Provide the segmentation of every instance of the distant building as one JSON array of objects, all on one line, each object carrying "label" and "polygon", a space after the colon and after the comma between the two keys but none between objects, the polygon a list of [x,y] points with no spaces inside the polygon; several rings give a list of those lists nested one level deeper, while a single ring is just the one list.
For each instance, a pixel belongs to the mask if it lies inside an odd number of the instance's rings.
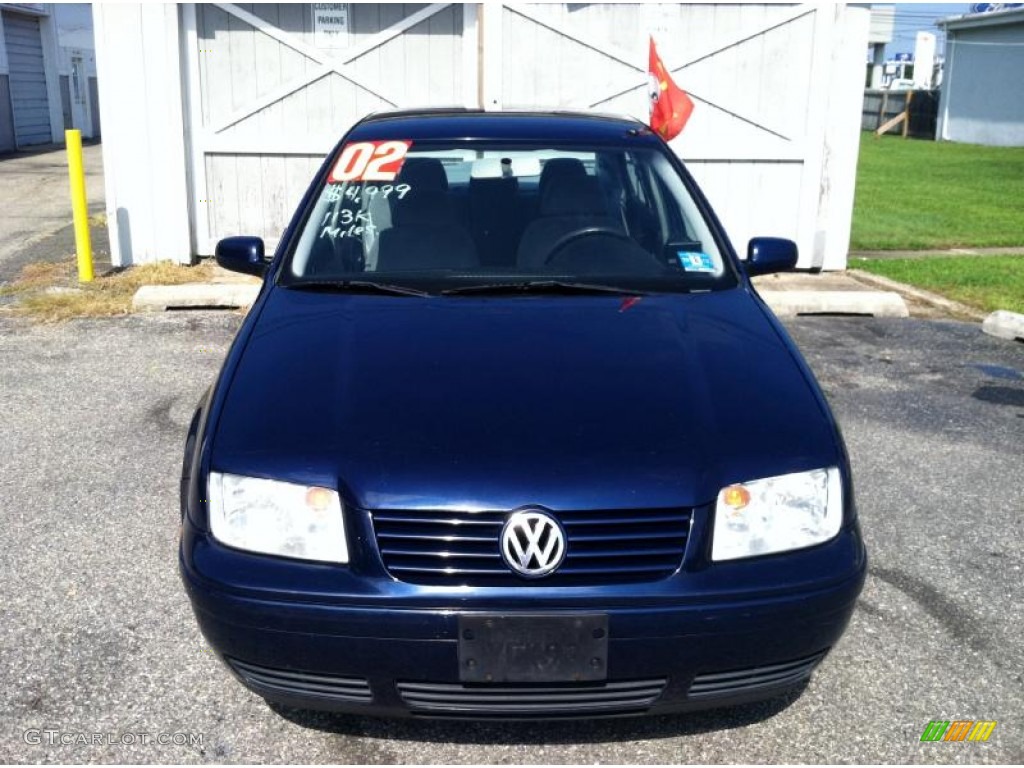
[{"label": "distant building", "polygon": [[884,84],[884,69],[886,45],[892,41],[895,15],[895,6],[891,5],[881,6],[872,4],[870,12],[869,34],[868,38],[869,48],[869,54],[867,86],[873,89],[881,88]]},{"label": "distant building", "polygon": [[54,14],[57,20],[58,54],[58,68],[60,76],[63,121],[63,128],[79,128],[85,138],[100,138],[100,123],[98,89],[91,3],[86,3],[53,4]]},{"label": "distant building", "polygon": [[993,12],[972,14],[944,19],[937,23],[946,30],[945,69],[939,111],[937,138],[958,142],[1008,146],[1024,146],[1024,90],[1021,86],[1021,74],[1024,70],[1024,8],[1012,8]]},{"label": "distant building", "polygon": [[62,142],[65,128],[79,128],[86,138],[99,137],[99,113],[90,4],[0,3],[0,153],[37,145]]}]

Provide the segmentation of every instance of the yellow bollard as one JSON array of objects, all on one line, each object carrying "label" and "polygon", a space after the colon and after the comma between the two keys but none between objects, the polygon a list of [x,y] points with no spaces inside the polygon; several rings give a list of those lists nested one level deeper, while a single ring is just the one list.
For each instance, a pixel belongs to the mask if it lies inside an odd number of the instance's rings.
[{"label": "yellow bollard", "polygon": [[70,190],[74,223],[79,281],[83,283],[93,281],[93,267],[91,243],[88,221],[88,213],[82,151],[81,134],[78,129],[65,131],[70,183]]}]

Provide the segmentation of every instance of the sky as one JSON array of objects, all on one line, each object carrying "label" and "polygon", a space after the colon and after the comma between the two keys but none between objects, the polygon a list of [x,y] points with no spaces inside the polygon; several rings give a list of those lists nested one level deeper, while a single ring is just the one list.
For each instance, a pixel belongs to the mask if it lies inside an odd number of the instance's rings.
[{"label": "sky", "polygon": [[934,25],[936,19],[968,13],[971,3],[892,3],[896,9],[892,41],[886,47],[886,60],[892,59],[896,53],[913,53],[917,31],[931,32],[937,36],[937,51],[941,53],[944,45],[944,36],[939,28]]}]

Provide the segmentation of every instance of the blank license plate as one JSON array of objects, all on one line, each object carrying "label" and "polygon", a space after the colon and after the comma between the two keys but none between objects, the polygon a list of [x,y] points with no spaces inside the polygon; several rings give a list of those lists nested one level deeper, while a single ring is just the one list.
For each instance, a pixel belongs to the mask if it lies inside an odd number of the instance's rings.
[{"label": "blank license plate", "polygon": [[459,637],[458,644],[461,682],[529,682],[533,683],[587,681],[601,681],[607,678],[608,616],[601,614],[581,614],[565,616],[535,615],[468,615],[459,617]]}]

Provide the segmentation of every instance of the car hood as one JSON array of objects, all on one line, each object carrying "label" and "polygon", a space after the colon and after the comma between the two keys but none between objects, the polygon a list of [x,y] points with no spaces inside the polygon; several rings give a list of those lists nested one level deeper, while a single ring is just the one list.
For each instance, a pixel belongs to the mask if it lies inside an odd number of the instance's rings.
[{"label": "car hood", "polygon": [[635,301],[613,296],[517,297],[392,297],[310,292],[275,287],[269,293],[231,379],[212,443],[212,469],[338,487],[349,502],[366,509],[413,508],[509,509],[532,503],[554,509],[690,506],[710,502],[724,484],[837,463],[839,454],[831,420],[789,347],[752,296],[744,288],[705,294],[647,296]]}]

